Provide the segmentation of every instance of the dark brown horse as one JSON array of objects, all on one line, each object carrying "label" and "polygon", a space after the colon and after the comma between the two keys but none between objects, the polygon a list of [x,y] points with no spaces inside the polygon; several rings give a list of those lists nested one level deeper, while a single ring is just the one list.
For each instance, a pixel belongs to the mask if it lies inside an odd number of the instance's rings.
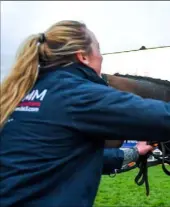
[{"label": "dark brown horse", "polygon": [[105,74],[103,74],[103,78],[106,80],[109,85],[110,86],[119,90],[130,92],[138,95],[144,98],[149,98],[166,101],[166,102],[170,102],[170,82],[165,80],[151,78],[149,77],[136,76],[130,75],[122,75],[118,73],[117,73],[113,75]]},{"label": "dark brown horse", "polygon": [[[124,75],[117,73],[113,75],[106,74],[102,74],[103,79],[108,83],[108,85],[119,90],[128,92],[133,93],[140,96],[144,98],[149,98],[170,102],[170,82],[165,80],[151,78],[149,77],[136,76],[130,75]],[[105,143],[105,147],[115,147],[115,141],[107,140]]]}]

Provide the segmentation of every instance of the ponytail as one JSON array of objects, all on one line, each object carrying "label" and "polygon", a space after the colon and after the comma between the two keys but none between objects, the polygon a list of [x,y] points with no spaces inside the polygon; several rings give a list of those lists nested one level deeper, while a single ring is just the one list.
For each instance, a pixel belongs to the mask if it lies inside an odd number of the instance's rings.
[{"label": "ponytail", "polygon": [[9,76],[2,82],[0,90],[0,96],[1,94],[0,103],[0,127],[2,127],[7,119],[10,115],[15,109],[19,103],[24,97],[26,94],[34,85],[38,75],[38,66],[39,62],[38,45],[37,46],[39,37],[38,35],[36,36],[32,36],[27,39],[23,45],[22,48],[20,48],[16,58],[16,62],[12,68],[12,70]]}]

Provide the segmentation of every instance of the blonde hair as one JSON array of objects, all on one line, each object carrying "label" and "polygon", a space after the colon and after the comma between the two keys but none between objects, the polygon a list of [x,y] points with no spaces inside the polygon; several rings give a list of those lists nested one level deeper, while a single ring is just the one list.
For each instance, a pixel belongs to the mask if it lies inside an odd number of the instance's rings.
[{"label": "blonde hair", "polygon": [[0,126],[2,127],[10,115],[15,109],[19,103],[32,88],[36,82],[39,72],[38,67],[49,67],[53,65],[65,65],[77,61],[75,53],[80,52],[88,54],[91,52],[91,45],[92,41],[85,24],[75,21],[62,21],[55,24],[51,27],[44,33],[30,36],[20,48],[16,58],[16,63],[13,65],[12,70],[7,79],[2,82],[1,87],[0,111],[1,115],[0,120]]}]

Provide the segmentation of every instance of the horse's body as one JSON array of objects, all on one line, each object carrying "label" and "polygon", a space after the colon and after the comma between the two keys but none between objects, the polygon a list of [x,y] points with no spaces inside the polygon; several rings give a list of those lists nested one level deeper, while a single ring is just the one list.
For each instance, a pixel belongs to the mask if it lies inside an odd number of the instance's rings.
[{"label": "horse's body", "polygon": [[117,73],[113,75],[105,74],[103,74],[107,80],[107,81],[109,85],[110,86],[119,90],[130,92],[138,95],[144,98],[149,98],[166,101],[166,102],[170,102],[170,82],[168,81],[157,79],[146,77],[137,76],[127,75],[122,75]]},{"label": "horse's body", "polygon": [[[102,74],[102,77],[107,81],[108,85],[119,90],[128,92],[133,93],[140,96],[144,98],[148,98],[160,100],[168,102],[170,102],[170,82],[168,81],[157,79],[146,77],[137,76],[127,75],[122,75],[117,73],[113,75],[106,74]],[[115,141],[107,140],[105,143],[105,147],[115,147]]]}]

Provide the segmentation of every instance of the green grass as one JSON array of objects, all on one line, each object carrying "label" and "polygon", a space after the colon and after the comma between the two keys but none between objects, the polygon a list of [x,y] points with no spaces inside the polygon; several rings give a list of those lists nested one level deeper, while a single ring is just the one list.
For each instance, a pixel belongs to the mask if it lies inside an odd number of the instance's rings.
[{"label": "green grass", "polygon": [[[116,177],[112,178],[108,176],[103,176],[100,184],[97,196],[95,202],[94,207],[170,207],[170,177],[164,174],[160,165],[155,167],[149,167],[149,173],[150,195],[147,197],[145,193],[145,185],[137,186],[134,181],[134,179],[138,172],[138,169],[133,170],[128,172],[116,175]],[[168,169],[170,169],[169,167],[168,165]]]}]

